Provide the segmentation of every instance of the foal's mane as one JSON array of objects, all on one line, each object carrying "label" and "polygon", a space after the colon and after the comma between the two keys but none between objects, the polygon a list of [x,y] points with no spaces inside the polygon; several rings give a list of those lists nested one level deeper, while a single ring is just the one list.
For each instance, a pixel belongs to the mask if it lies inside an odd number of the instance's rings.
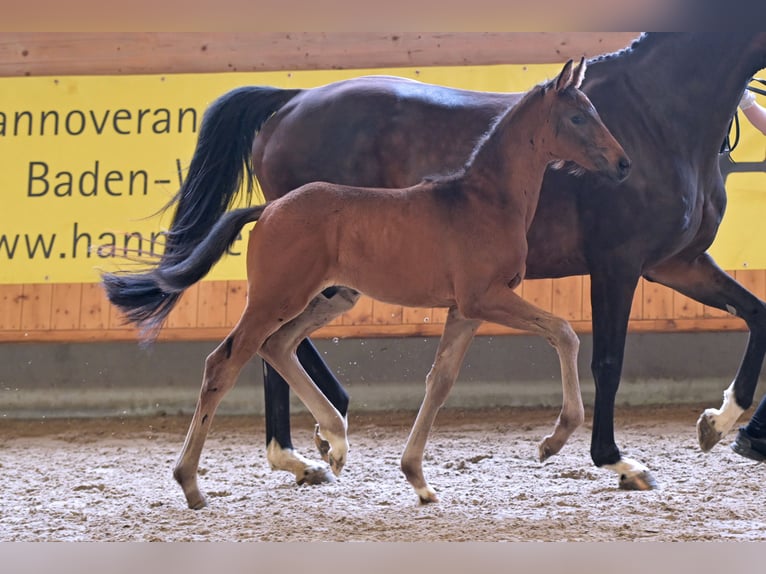
[{"label": "foal's mane", "polygon": [[530,89],[516,104],[508,106],[506,110],[496,116],[485,133],[479,137],[468,159],[463,166],[450,173],[429,175],[423,178],[423,182],[434,182],[443,183],[463,177],[487,142],[497,131],[503,123],[512,120],[515,115],[525,108],[531,100],[539,95],[541,96],[553,85],[554,79],[539,84]]}]

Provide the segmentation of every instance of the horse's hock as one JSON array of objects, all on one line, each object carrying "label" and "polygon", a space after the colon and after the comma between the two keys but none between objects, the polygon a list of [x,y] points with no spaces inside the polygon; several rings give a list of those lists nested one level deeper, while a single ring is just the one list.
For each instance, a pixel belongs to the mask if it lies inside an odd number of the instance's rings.
[{"label": "horse's hock", "polygon": [[[136,332],[125,325],[97,283],[0,284],[0,340],[6,343],[0,351],[6,354],[0,412],[87,412],[91,408],[119,409],[132,412],[151,410],[155,404],[190,405],[180,388],[196,386],[201,358],[228,332],[240,314],[245,300],[245,281],[206,281],[190,289],[170,318],[153,353],[170,367],[158,376],[168,383],[159,395],[144,394],[157,386],[158,372],[141,372],[147,356],[136,350]],[[98,34],[6,33],[0,47],[0,75],[6,77],[35,76],[204,73],[297,69],[362,68],[407,66],[559,63],[568,58],[609,52],[628,45],[636,33],[519,33],[381,34],[197,34],[141,33]],[[370,376],[360,365],[372,368],[376,378],[396,383],[420,381],[433,356],[431,338],[440,335],[447,312],[439,309],[412,309],[363,299],[353,309],[316,333],[320,346],[345,379],[361,381],[355,392],[366,403],[396,405],[395,401],[367,386]],[[698,375],[706,379],[733,372],[731,357],[739,356],[740,343],[729,344],[723,333],[735,331],[738,342],[745,323],[725,313],[692,301],[661,286],[642,281],[635,293],[630,330],[646,335],[634,339],[635,379],[655,381],[658,375],[641,365],[641,358],[655,352],[674,365],[661,370],[675,378],[686,378],[684,369],[673,366],[685,356],[683,349],[672,358],[661,352],[664,344],[648,333],[663,333],[690,349],[708,347],[701,362],[711,367]],[[591,315],[588,276],[525,281],[518,291],[530,302],[569,321],[583,338],[580,371],[586,376]],[[514,363],[521,380],[551,379],[547,366],[553,362],[545,347],[523,337],[507,344],[504,337],[479,337],[473,347],[477,358],[465,366],[464,376],[486,383],[492,397],[495,384],[509,374],[483,355],[493,348],[511,349],[521,341],[538,360],[529,365],[523,356]],[[766,271],[738,270],[731,274],[761,299],[766,299]],[[479,335],[515,334],[509,329],[485,323]],[[396,362],[382,368],[368,352],[374,348],[379,357],[396,355]],[[129,390],[137,386],[147,386],[142,399]],[[259,409],[260,398],[252,396],[244,404]],[[706,332],[693,340],[677,334]],[[721,381],[709,391],[720,397]],[[546,401],[544,393],[524,400]],[[697,365],[701,354],[686,360]],[[628,380],[633,363],[626,364]],[[363,357],[358,346],[366,342]],[[260,377],[255,367],[250,376]]]}]

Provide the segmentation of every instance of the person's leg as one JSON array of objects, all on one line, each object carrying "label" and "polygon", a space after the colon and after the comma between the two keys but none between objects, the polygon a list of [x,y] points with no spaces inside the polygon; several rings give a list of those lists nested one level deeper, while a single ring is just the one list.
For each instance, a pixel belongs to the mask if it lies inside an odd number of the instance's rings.
[{"label": "person's leg", "polygon": [[738,454],[756,461],[766,461],[766,396],[764,396],[752,417],[746,426],[740,428],[735,440],[731,445],[732,450]]}]

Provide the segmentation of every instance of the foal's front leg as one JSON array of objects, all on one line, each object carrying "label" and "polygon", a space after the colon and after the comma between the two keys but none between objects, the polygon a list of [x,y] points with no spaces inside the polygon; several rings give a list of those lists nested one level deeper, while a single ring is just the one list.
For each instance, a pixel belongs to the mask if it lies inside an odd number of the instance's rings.
[{"label": "foal's front leg", "polygon": [[528,331],[545,337],[557,352],[561,366],[563,396],[562,407],[552,433],[544,438],[538,448],[540,461],[544,460],[560,451],[568,439],[584,420],[584,410],[580,388],[577,364],[577,357],[579,349],[579,340],[568,322],[536,307],[522,298],[505,285],[499,285],[486,291],[480,298],[465,302],[466,315],[514,328]]},{"label": "foal's front leg", "polygon": [[401,461],[401,467],[406,478],[410,482],[422,503],[434,502],[438,500],[434,489],[428,485],[423,475],[422,462],[426,442],[437,413],[446,400],[457,376],[465,354],[481,321],[465,319],[456,309],[450,308],[444,330],[433,365],[427,376],[425,396],[411,431]]}]

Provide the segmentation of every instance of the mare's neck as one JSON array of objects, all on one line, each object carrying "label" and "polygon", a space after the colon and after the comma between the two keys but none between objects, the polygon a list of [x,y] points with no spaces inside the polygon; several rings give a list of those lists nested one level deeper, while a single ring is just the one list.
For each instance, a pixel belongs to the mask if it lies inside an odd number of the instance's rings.
[{"label": "mare's neck", "polygon": [[659,33],[647,35],[632,47],[612,56],[590,62],[583,87],[608,127],[624,145],[639,140],[646,146],[655,141],[661,150],[670,146],[706,157],[717,154],[748,79],[766,64],[766,46],[758,45],[764,41],[756,35],[724,33]]},{"label": "mare's neck", "polygon": [[464,180],[472,189],[472,194],[481,201],[489,203],[505,217],[522,216],[526,230],[530,226],[538,202],[545,170],[548,164],[555,159],[547,149],[553,136],[548,115],[539,111],[539,104],[534,105],[528,100],[523,100],[519,105],[503,116],[475,151],[465,170]]}]

